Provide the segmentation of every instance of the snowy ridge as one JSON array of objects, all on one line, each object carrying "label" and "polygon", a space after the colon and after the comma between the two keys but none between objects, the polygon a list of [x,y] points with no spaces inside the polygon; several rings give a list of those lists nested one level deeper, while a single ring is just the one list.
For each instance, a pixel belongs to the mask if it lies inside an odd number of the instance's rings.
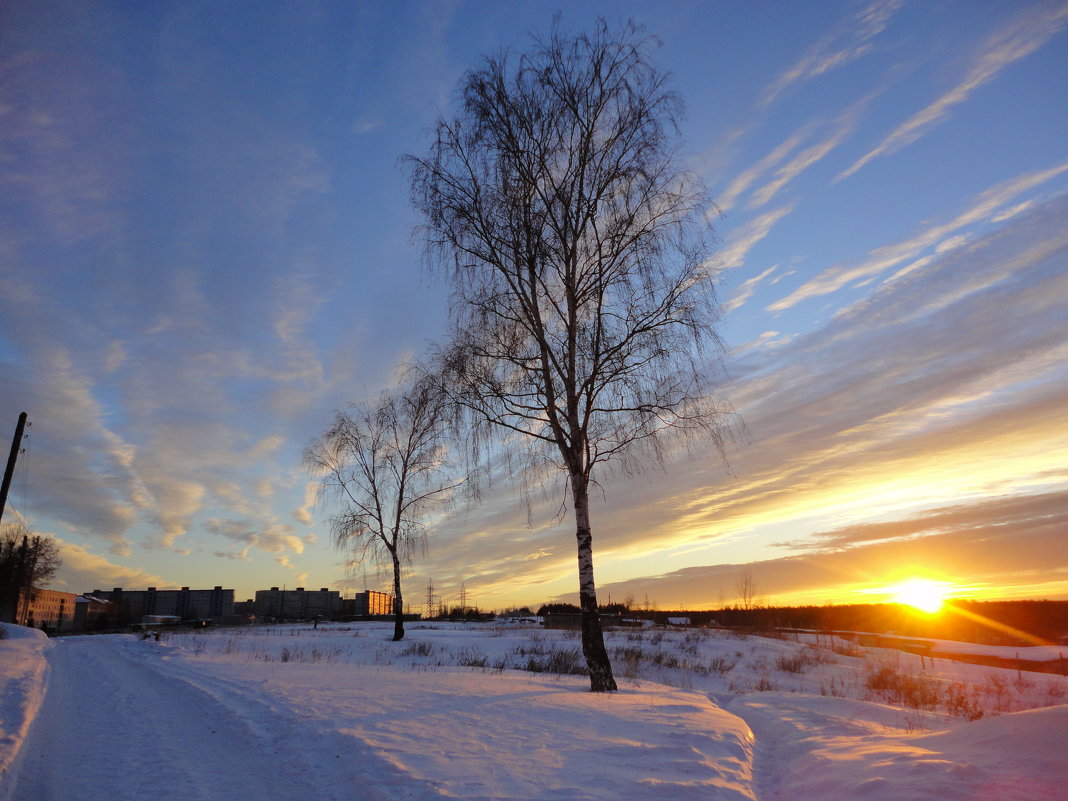
[{"label": "snowy ridge", "polygon": [[4,623],[0,623],[0,731],[0,798],[4,798],[4,789],[7,784],[7,774],[18,754],[30,725],[34,719],[44,697],[47,679],[47,662],[44,653],[51,643],[42,631]]}]

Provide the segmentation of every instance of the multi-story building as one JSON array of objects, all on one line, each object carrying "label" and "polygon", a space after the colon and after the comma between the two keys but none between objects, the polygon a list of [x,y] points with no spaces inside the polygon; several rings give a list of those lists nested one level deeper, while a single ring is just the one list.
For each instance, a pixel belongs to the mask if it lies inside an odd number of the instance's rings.
[{"label": "multi-story building", "polygon": [[187,586],[177,590],[160,590],[152,586],[144,590],[125,590],[121,588],[105,591],[97,589],[87,594],[116,604],[130,621],[138,621],[146,615],[161,615],[176,616],[183,619],[216,620],[233,615],[234,599],[234,590],[216,586],[209,590],[190,590]]},{"label": "multi-story building", "polygon": [[255,592],[254,613],[257,618],[292,619],[312,619],[317,617],[330,618],[338,616],[341,610],[341,601],[339,591],[322,588],[318,590],[306,590],[300,587],[289,590],[272,587],[268,590],[259,590]]},{"label": "multi-story building", "polygon": [[28,627],[46,628],[58,631],[66,631],[72,629],[74,625],[76,594],[46,589],[31,588],[28,604],[23,610],[22,618],[19,623]]},{"label": "multi-story building", "polygon": [[235,601],[234,608],[234,615],[243,618],[249,618],[255,616],[255,603],[254,599],[248,599],[244,601]]},{"label": "multi-story building", "polygon": [[91,631],[115,627],[119,624],[120,612],[112,602],[89,595],[79,595],[75,602],[74,623],[72,628],[76,631]]},{"label": "multi-story building", "polygon": [[390,615],[394,613],[394,596],[388,593],[366,590],[354,596],[351,614],[358,617]]}]

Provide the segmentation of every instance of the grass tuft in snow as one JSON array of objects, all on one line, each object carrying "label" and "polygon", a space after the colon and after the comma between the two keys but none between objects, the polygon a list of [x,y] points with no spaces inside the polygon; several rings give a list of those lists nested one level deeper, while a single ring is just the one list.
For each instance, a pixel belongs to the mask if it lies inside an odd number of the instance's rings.
[{"label": "grass tuft in snow", "polygon": [[583,658],[577,649],[559,649],[551,647],[541,655],[531,654],[521,669],[534,673],[549,673],[559,675],[585,675],[587,671]]},{"label": "grass tuft in snow", "polygon": [[434,652],[434,645],[427,641],[412,641],[407,643],[400,653],[401,656],[407,656],[430,657]]},{"label": "grass tuft in snow", "polygon": [[903,706],[910,709],[935,710],[940,705],[942,698],[942,689],[936,680],[921,675],[906,673],[891,665],[877,665],[870,668],[866,678],[866,686],[877,696],[891,703]]}]

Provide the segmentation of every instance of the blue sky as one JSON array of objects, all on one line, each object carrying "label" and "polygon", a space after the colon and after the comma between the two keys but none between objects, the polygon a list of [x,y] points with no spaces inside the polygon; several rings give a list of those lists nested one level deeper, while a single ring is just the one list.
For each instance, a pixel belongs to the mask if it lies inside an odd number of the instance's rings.
[{"label": "blue sky", "polygon": [[[425,276],[401,156],[426,150],[434,120],[451,109],[458,81],[487,54],[522,48],[561,11],[565,28],[588,30],[597,17],[635,20],[663,42],[655,57],[687,104],[683,158],[710,186],[722,279],[724,374],[717,390],[740,414],[725,466],[713,453],[680,456],[636,478],[605,475],[593,520],[601,594],[696,607],[735,601],[737,576],[748,569],[768,602],[878,600],[887,586],[914,575],[953,582],[963,595],[1068,598],[1068,67],[1068,4],[1037,2],[752,2],[57,3],[13,1],[0,10],[0,397],[0,422],[11,432],[21,410],[33,421],[5,515],[60,539],[65,561],[55,589],[226,585],[243,597],[268,586],[386,588],[373,566],[350,574],[332,543],[300,454],[338,407],[378,395],[404,359],[420,355],[443,328],[448,290]],[[553,484],[527,508],[515,487],[497,481],[481,502],[434,521],[428,549],[406,578],[415,609],[429,579],[448,600],[460,591],[483,606],[534,603],[574,593],[574,537]]]}]

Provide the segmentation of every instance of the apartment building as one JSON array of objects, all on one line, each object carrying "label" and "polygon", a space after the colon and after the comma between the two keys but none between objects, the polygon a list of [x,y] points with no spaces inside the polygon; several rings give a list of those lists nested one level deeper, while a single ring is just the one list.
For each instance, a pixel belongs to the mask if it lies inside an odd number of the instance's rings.
[{"label": "apartment building", "polygon": [[72,630],[74,624],[76,600],[79,596],[73,593],[45,589],[31,588],[28,604],[23,609],[22,619],[16,622],[29,627],[46,628],[58,631]]},{"label": "apartment building", "polygon": [[136,622],[146,615],[172,615],[184,619],[215,620],[234,615],[234,590],[216,586],[211,589],[192,590],[186,586],[176,590],[160,590],[152,586],[144,590],[126,590],[117,587],[109,591],[96,589],[86,594],[112,603],[122,610],[125,617]]},{"label": "apartment building", "polygon": [[328,618],[337,617],[341,611],[341,600],[339,591],[322,588],[318,590],[308,590],[300,587],[290,590],[272,587],[268,590],[256,590],[253,608],[255,616],[259,619],[269,618],[280,619],[313,619],[317,617]]},{"label": "apartment building", "polygon": [[394,613],[394,596],[388,593],[366,590],[361,593],[357,593],[352,601],[352,611],[347,613],[357,617],[390,615]]}]

